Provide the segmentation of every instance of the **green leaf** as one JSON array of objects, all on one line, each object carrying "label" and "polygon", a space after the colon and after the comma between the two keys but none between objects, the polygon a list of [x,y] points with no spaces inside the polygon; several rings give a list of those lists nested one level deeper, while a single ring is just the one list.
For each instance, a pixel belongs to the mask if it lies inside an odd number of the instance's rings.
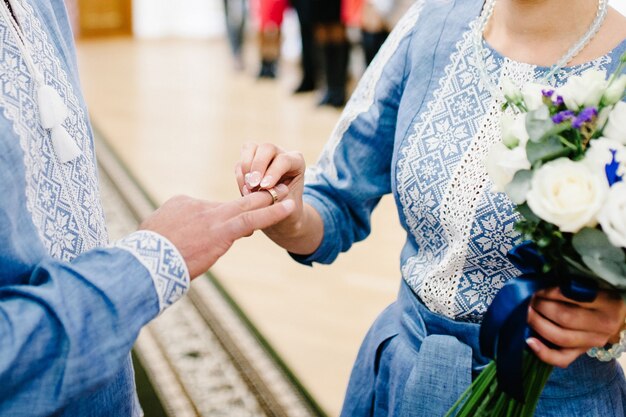
[{"label": "green leaf", "polygon": [[513,179],[505,188],[506,193],[515,204],[523,204],[526,200],[526,195],[530,189],[533,173],[529,170],[520,170],[514,175]]},{"label": "green leaf", "polygon": [[626,262],[626,254],[619,248],[612,245],[605,233],[598,229],[587,227],[575,234],[572,240],[572,243],[576,251],[583,256],[593,256],[617,262]]},{"label": "green leaf", "polygon": [[530,222],[535,223],[539,223],[541,220],[530,208],[527,204],[523,203],[525,204],[519,204],[516,208],[520,215]]},{"label": "green leaf", "polygon": [[626,289],[626,255],[623,250],[612,245],[605,234],[601,230],[590,228],[585,228],[576,234],[573,238],[572,243],[576,251],[580,254],[585,265],[601,278],[618,289]]},{"label": "green leaf", "polygon": [[540,142],[535,142],[529,141],[526,146],[527,157],[531,165],[535,166],[539,162],[545,162],[569,155],[572,151],[562,143],[558,136],[551,136],[547,139]]},{"label": "green leaf", "polygon": [[550,117],[550,113],[548,107],[544,105],[535,110],[528,112],[525,123],[526,128],[531,142],[537,142],[542,140],[555,126]]},{"label": "green leaf", "polygon": [[538,141],[542,141],[546,139],[551,136],[558,136],[563,132],[572,128],[571,121],[570,122],[569,120],[559,124],[553,124],[553,126],[545,132],[543,136]]},{"label": "green leaf", "polygon": [[563,255],[563,258],[571,271],[581,274],[594,278],[598,279],[597,275],[586,266],[574,259],[567,255]]},{"label": "green leaf", "polygon": [[594,257],[586,256],[582,257],[584,263],[600,277],[617,289],[626,290],[626,265],[618,263],[614,261],[606,260]]}]

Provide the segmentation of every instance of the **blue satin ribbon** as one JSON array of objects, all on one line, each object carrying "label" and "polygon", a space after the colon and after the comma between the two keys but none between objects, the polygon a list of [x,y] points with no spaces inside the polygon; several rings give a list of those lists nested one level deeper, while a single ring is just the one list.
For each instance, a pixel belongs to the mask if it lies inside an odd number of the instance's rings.
[{"label": "blue satin ribbon", "polygon": [[528,308],[533,295],[543,289],[559,286],[566,297],[579,302],[592,302],[597,295],[597,285],[581,278],[569,276],[563,279],[557,274],[545,274],[541,273],[545,260],[532,242],[525,242],[509,251],[508,258],[523,274],[507,282],[499,291],[486,313],[480,328],[479,338],[482,355],[496,360],[496,374],[500,389],[519,401],[524,403],[523,368],[523,353],[526,346],[525,340],[532,334],[527,322]]}]

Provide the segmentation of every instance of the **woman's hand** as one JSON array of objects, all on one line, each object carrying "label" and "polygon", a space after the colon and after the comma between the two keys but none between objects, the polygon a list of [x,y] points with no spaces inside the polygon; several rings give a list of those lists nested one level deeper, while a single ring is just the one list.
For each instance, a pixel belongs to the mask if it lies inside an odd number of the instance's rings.
[{"label": "woman's hand", "polygon": [[236,166],[236,177],[240,193],[245,196],[256,191],[272,188],[280,184],[288,186],[288,198],[294,201],[296,206],[292,214],[282,221],[263,230],[268,236],[278,244],[291,252],[304,255],[314,252],[321,241],[323,233],[323,224],[317,212],[309,206],[305,206],[302,199],[304,186],[305,160],[300,152],[287,152],[272,144],[263,144],[247,143],[242,148],[240,161]]},{"label": "woman's hand", "polygon": [[549,364],[563,368],[569,366],[573,361],[592,347],[601,347],[608,343],[615,343],[619,341],[619,333],[623,327],[626,314],[626,305],[620,297],[605,291],[600,291],[595,301],[588,303],[577,302],[566,297],[562,293],[558,287],[537,292],[533,298],[529,309],[528,324],[544,339],[562,348],[553,350],[536,338],[532,337],[527,340],[528,345],[541,360]]}]

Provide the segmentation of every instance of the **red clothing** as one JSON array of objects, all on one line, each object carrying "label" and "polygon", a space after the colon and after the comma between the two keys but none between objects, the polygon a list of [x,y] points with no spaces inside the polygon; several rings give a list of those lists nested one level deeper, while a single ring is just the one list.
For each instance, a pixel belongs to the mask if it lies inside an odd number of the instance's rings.
[{"label": "red clothing", "polygon": [[259,29],[261,30],[272,28],[280,28],[283,20],[283,16],[285,11],[288,6],[288,0],[255,0],[256,8],[259,25]]},{"label": "red clothing", "polygon": [[364,0],[341,0],[341,19],[344,24],[349,27],[361,27],[361,18]]}]

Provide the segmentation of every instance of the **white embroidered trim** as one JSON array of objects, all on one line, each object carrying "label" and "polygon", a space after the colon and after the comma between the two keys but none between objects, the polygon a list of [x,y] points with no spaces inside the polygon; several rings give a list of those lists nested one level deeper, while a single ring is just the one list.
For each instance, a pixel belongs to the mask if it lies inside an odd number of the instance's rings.
[{"label": "white embroidered trim", "polygon": [[337,174],[333,159],[336,149],[349,127],[359,115],[367,112],[374,103],[375,91],[387,63],[395,53],[401,42],[414,27],[426,0],[417,0],[398,23],[375,58],[366,70],[353,93],[321,154],[319,159],[315,165],[306,170],[306,179],[310,181],[315,176],[322,172],[336,179]]},{"label": "white embroidered trim", "polygon": [[120,248],[128,251],[149,271],[158,297],[160,313],[178,300],[188,291],[190,284],[190,276],[185,261],[175,246],[166,238],[154,232],[143,230],[131,234],[114,243],[114,247]]},{"label": "white embroidered trim", "polygon": [[[448,106],[457,90],[464,87],[463,82],[472,87],[470,80],[459,80],[458,74],[463,71],[467,72],[466,64],[471,52],[471,31],[468,31],[458,43],[436,91],[420,121],[415,125],[414,133],[405,140],[398,163],[397,176],[397,192],[408,227],[420,248],[416,255],[408,259],[402,267],[402,273],[405,280],[420,296],[426,305],[433,311],[453,318],[455,310],[454,301],[457,284],[454,272],[465,258],[455,259],[455,255],[461,248],[450,249],[450,245],[460,233],[440,212],[443,198],[448,194],[440,178],[448,179],[462,155],[464,146],[474,134],[463,120],[452,120],[452,111]],[[484,100],[488,93],[475,88],[469,93],[474,101]]]},{"label": "white embroidered trim", "polygon": [[3,89],[0,95],[0,104],[3,108],[4,116],[13,123],[13,129],[19,138],[24,157],[27,207],[42,240],[51,256],[64,261],[70,261],[82,252],[107,243],[107,234],[100,202],[93,145],[85,114],[58,56],[32,6],[23,1],[24,14],[20,18],[20,26],[26,41],[30,47],[34,64],[38,66],[47,84],[54,87],[67,105],[70,114],[64,126],[83,152],[83,156],[67,164],[60,164],[52,150],[49,133],[40,126],[34,79],[28,71],[15,40],[8,29],[8,23],[0,19],[0,52],[4,58],[0,61],[0,79]]},{"label": "white embroidered trim", "polygon": [[[448,242],[452,242],[446,254],[447,265],[445,259],[431,274],[438,278],[445,277],[451,293],[456,295],[468,257],[469,243],[472,236],[471,231],[479,204],[485,204],[484,193],[492,187],[484,164],[489,148],[501,139],[500,135],[501,101],[492,98],[477,134],[475,135],[447,185],[441,205],[441,221],[447,236]],[[517,65],[506,61],[501,68],[498,89],[503,78],[515,79],[516,85],[522,85],[534,80],[534,67]],[[488,304],[495,294],[507,280],[500,275],[489,284],[493,289]],[[446,312],[452,317],[464,316],[467,312],[466,307],[454,302],[452,311]],[[500,269],[505,269],[504,258],[493,260]],[[440,296],[446,291],[443,285],[436,292]],[[510,229],[511,237],[517,237],[519,234]],[[500,208],[492,204],[495,213]],[[507,250],[500,254],[505,258]]]}]

